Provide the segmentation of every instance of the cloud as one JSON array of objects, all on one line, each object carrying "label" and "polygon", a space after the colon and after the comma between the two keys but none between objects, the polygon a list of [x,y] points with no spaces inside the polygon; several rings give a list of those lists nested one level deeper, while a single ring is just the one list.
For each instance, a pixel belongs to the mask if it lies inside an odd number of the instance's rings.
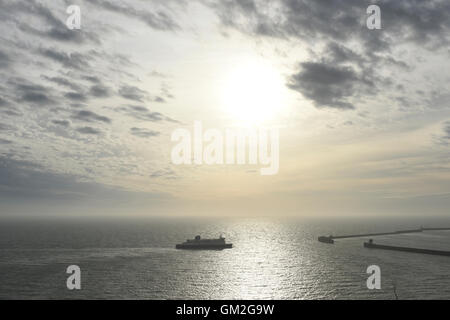
[{"label": "cloud", "polygon": [[355,71],[350,67],[339,67],[322,63],[305,62],[300,64],[300,71],[290,77],[288,87],[303,94],[307,98],[311,99],[317,107],[326,107],[342,109],[354,109],[355,107],[345,99],[352,96],[355,88],[361,80]]},{"label": "cloud", "polygon": [[81,89],[79,85],[75,84],[73,79],[68,80],[68,79],[61,77],[50,77],[43,75],[41,77],[46,80],[50,82],[55,83],[63,87],[66,87],[71,89],[77,91]]},{"label": "cloud", "polygon": [[65,127],[69,127],[70,126],[70,122],[66,120],[52,120],[52,123],[57,125]]},{"label": "cloud", "polygon": [[437,143],[439,144],[447,146],[450,145],[450,121],[446,121],[443,125],[443,133],[439,138],[438,136]]},{"label": "cloud", "polygon": [[42,105],[46,104],[45,105],[53,104],[55,102],[49,98],[46,94],[39,92],[26,92],[21,96],[22,101],[38,104]]},{"label": "cloud", "polygon": [[0,107],[3,107],[8,105],[9,104],[6,100],[1,97],[0,98]]},{"label": "cloud", "polygon": [[3,109],[5,110],[0,110],[0,112],[9,116],[13,116],[15,117],[22,116],[22,113],[19,112],[11,109]]},{"label": "cloud", "polygon": [[205,0],[207,4],[214,9],[224,25],[254,35],[283,38],[293,38],[316,42],[320,40],[333,40],[346,41],[359,38],[367,51],[386,50],[392,45],[402,42],[413,42],[423,45],[428,43],[444,47],[449,41],[448,34],[449,30],[450,2],[439,0],[422,1],[418,0],[393,1],[389,0],[380,0],[376,2],[382,12],[382,32],[375,32],[368,30],[365,25],[367,16],[366,9],[372,3],[355,0],[336,0],[331,3],[327,1],[305,0],[301,1],[289,0],[270,1],[258,0],[231,0],[223,1]]},{"label": "cloud", "polygon": [[[42,3],[34,0],[28,0],[26,1],[1,2],[2,14],[0,14],[0,18],[5,21],[10,21],[21,31],[30,35],[42,38],[47,38],[51,40],[63,42],[83,43],[87,41],[90,41],[97,44],[100,43],[98,35],[84,30],[70,30],[66,27],[65,22],[66,15],[60,20],[49,8]],[[30,23],[31,20],[35,23]]]},{"label": "cloud", "polygon": [[130,129],[131,134],[138,137],[145,138],[153,137],[161,135],[160,134],[160,132],[146,129],[144,128],[138,128],[134,127]]},{"label": "cloud", "polygon": [[150,11],[145,8],[141,8],[137,9],[129,5],[123,3],[119,3],[110,1],[98,0],[92,0],[88,2],[105,10],[130,17],[135,18],[143,22],[152,28],[157,30],[168,31],[172,31],[180,29],[179,25],[178,25],[170,15],[162,10],[158,10]]},{"label": "cloud", "polygon": [[45,33],[47,37],[54,39],[52,40],[57,40],[65,42],[83,43],[89,41],[99,45],[100,41],[100,37],[92,32],[87,32],[83,29],[79,30],[71,30],[64,26],[64,27],[58,26],[60,27],[54,27],[49,30]]},{"label": "cloud", "polygon": [[79,70],[87,68],[89,66],[88,62],[89,58],[83,54],[76,52],[71,53],[67,53],[60,51],[56,49],[48,48],[39,48],[38,53],[42,56],[59,63],[63,65],[64,67]]},{"label": "cloud", "polygon": [[0,138],[0,145],[3,145],[12,144],[12,141]]},{"label": "cloud", "polygon": [[100,84],[96,84],[98,85],[93,85],[90,89],[90,91],[89,91],[91,95],[97,98],[101,98],[110,97],[112,94],[109,88]]},{"label": "cloud", "polygon": [[139,102],[142,102],[145,98],[147,94],[146,92],[136,87],[132,86],[122,86],[119,90],[119,94],[123,97],[127,99],[132,100]]},{"label": "cloud", "polygon": [[84,102],[88,99],[87,98],[83,93],[75,92],[68,92],[63,96],[71,100],[82,102]]},{"label": "cloud", "polygon": [[25,23],[18,23],[19,29],[26,33],[34,35],[40,37],[40,38],[45,37],[55,40],[63,42],[84,43],[82,42],[90,41],[98,44],[100,41],[98,36],[92,33],[88,33],[80,30],[71,30],[67,28],[63,23],[57,27],[51,27],[48,29],[43,31],[33,27],[32,25]]},{"label": "cloud", "polygon": [[80,203],[84,203],[89,200],[88,208],[95,203],[101,203],[103,208],[120,204],[124,202],[128,203],[132,199],[136,200],[140,199],[155,200],[171,197],[167,194],[161,193],[151,193],[130,191],[117,187],[103,184],[92,181],[86,181],[86,176],[55,172],[48,169],[33,161],[18,160],[3,156],[0,156],[0,202],[3,204],[10,201],[16,203],[19,199],[21,204],[30,201],[42,201],[47,205],[51,205],[58,201],[64,206],[72,202],[79,208]]},{"label": "cloud", "polygon": [[93,135],[100,135],[101,133],[102,132],[98,130],[91,127],[79,127],[81,128],[77,128],[76,131],[82,134]]},{"label": "cloud", "polygon": [[94,76],[84,76],[81,78],[95,84],[100,84],[101,82],[101,81],[98,77]]},{"label": "cloud", "polygon": [[[223,26],[256,37],[268,39],[276,38],[280,39],[298,41],[308,48],[313,59],[306,61],[299,61],[300,69],[289,77],[289,87],[300,92],[313,101],[316,107],[328,107],[342,109],[355,109],[355,98],[376,92],[382,88],[388,88],[396,78],[389,78],[389,74],[395,72],[391,67],[409,70],[411,66],[394,55],[404,58],[406,54],[399,54],[397,48],[401,45],[418,45],[423,49],[433,51],[448,47],[450,40],[450,2],[438,0],[423,1],[413,0],[398,1],[382,0],[375,2],[381,7],[382,30],[369,30],[366,26],[367,13],[366,8],[372,3],[356,0],[317,1],[311,0],[281,0],[268,2],[261,0],[205,0],[204,2],[214,10],[221,20]],[[326,79],[334,76],[336,80],[342,79],[343,83],[330,84]],[[312,70],[323,71],[323,76],[313,75]]]},{"label": "cloud", "polygon": [[0,50],[0,69],[4,69],[8,68],[11,64],[12,62],[10,58],[4,51]]},{"label": "cloud", "polygon": [[14,86],[10,89],[12,90],[15,96],[20,96],[20,100],[26,102],[42,105],[51,105],[56,102],[50,96],[49,89],[46,87],[28,82],[20,78],[15,78],[17,79],[12,79],[8,82]]},{"label": "cloud", "polygon": [[166,102],[164,98],[157,96],[152,100],[155,102],[161,103],[165,103]]},{"label": "cloud", "polygon": [[168,77],[169,76],[164,73],[154,70],[152,71],[148,74],[148,76],[158,78],[162,78],[164,79]]},{"label": "cloud", "polygon": [[168,98],[174,98],[174,95],[171,93],[167,84],[163,84],[161,87],[161,91],[162,95],[163,95]]},{"label": "cloud", "polygon": [[444,137],[445,139],[449,139],[450,141],[450,121],[448,121],[445,123],[444,130],[445,134]]},{"label": "cloud", "polygon": [[97,121],[105,123],[111,123],[111,119],[107,117],[99,115],[91,111],[86,110],[82,110],[77,112],[71,117],[74,119],[87,122],[93,122]]},{"label": "cloud", "polygon": [[351,63],[355,63],[359,65],[368,61],[364,57],[353,50],[344,46],[333,41],[328,43],[325,49],[325,53],[323,55],[328,62],[332,64],[339,64],[351,62]]},{"label": "cloud", "polygon": [[177,179],[178,177],[178,176],[172,169],[168,168],[164,169],[153,172],[150,176],[152,178],[163,178],[171,180],[173,179]]},{"label": "cloud", "polygon": [[115,108],[116,111],[124,113],[136,119],[144,121],[149,121],[153,122],[166,121],[171,122],[178,123],[178,121],[166,116],[159,112],[153,112],[142,106],[127,106],[125,107],[121,107]]},{"label": "cloud", "polygon": [[0,123],[0,131],[12,131],[16,129],[17,128],[13,126],[8,124],[2,123]]}]

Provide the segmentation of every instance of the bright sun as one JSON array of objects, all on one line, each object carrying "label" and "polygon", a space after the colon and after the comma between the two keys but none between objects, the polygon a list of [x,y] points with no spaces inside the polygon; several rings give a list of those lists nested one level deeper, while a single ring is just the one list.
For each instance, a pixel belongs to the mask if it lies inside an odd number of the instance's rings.
[{"label": "bright sun", "polygon": [[274,118],[285,105],[284,81],[278,70],[268,63],[262,61],[252,60],[237,66],[231,70],[227,77],[223,86],[222,95],[222,101],[223,107],[226,111],[238,125],[257,125],[274,119]]}]

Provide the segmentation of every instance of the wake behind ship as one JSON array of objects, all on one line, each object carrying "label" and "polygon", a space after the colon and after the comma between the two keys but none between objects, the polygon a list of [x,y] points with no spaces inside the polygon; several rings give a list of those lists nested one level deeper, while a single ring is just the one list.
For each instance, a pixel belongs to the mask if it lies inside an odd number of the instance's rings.
[{"label": "wake behind ship", "polygon": [[221,236],[217,239],[200,239],[202,238],[198,235],[193,239],[188,239],[184,242],[180,244],[176,244],[176,249],[202,249],[219,250],[228,248],[232,248],[232,244],[230,243],[226,243],[224,238]]}]

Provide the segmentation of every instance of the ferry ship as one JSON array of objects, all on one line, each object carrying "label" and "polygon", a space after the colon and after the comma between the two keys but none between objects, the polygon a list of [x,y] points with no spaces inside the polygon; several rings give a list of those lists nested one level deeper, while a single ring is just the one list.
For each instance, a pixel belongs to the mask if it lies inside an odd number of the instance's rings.
[{"label": "ferry ship", "polygon": [[204,249],[219,250],[228,248],[232,248],[232,244],[230,243],[226,243],[224,238],[221,236],[217,239],[202,239],[199,234],[193,239],[189,239],[184,242],[180,244],[176,244],[176,249]]}]

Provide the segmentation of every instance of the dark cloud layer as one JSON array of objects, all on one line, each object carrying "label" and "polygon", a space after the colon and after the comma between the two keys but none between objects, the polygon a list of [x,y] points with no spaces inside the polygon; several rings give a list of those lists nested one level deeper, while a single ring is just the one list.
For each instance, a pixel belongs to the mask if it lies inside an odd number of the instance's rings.
[{"label": "dark cloud layer", "polygon": [[136,87],[132,86],[122,86],[119,90],[119,94],[124,98],[135,101],[140,102],[144,100],[147,95],[148,94],[144,91]]},{"label": "dark cloud layer", "polygon": [[379,74],[379,66],[391,66],[406,69],[410,68],[406,63],[392,56],[393,49],[400,44],[413,43],[427,49],[445,48],[450,42],[450,2],[443,0],[432,0],[428,1],[412,0],[399,1],[383,0],[374,2],[381,8],[382,30],[370,30],[366,27],[367,9],[374,1],[346,0],[335,0],[331,1],[319,0],[284,0],[274,1],[252,0],[205,0],[204,2],[215,10],[224,26],[258,37],[298,40],[309,45],[320,43],[325,45],[319,52],[312,52],[313,58],[309,61],[298,62],[301,68],[289,77],[287,85],[313,101],[315,107],[326,107],[342,109],[355,109],[354,99],[375,92],[384,83],[390,83],[391,79],[383,79]]},{"label": "dark cloud layer", "polygon": [[112,94],[111,90],[107,87],[100,84],[95,84],[97,85],[93,85],[90,89],[90,94],[95,97],[98,98],[103,98],[112,96]]},{"label": "dark cloud layer", "polygon": [[[98,44],[100,43],[98,35],[84,30],[78,30],[74,31],[67,28],[65,24],[65,20],[66,16],[59,17],[43,3],[35,0],[19,1],[9,1],[1,0],[0,5],[1,9],[0,14],[0,19],[4,21],[12,22],[18,29],[27,34],[41,38],[46,38],[50,40],[61,42],[77,43],[92,42]],[[39,25],[28,23],[35,18],[40,22]]]},{"label": "dark cloud layer", "polygon": [[[0,68],[5,70],[0,81],[0,114],[8,120],[12,117],[22,117],[21,122],[25,124],[20,133],[23,139],[31,139],[39,136],[44,138],[56,134],[59,139],[86,141],[77,134],[98,137],[99,146],[104,146],[106,134],[109,127],[103,125],[113,123],[113,119],[101,114],[94,100],[102,98],[111,98],[116,95],[135,102],[153,101],[162,103],[166,101],[161,97],[153,97],[133,84],[138,80],[134,75],[132,69],[138,67],[128,55],[104,50],[99,40],[101,35],[108,35],[104,28],[84,28],[80,30],[69,30],[65,25],[67,1],[53,3],[33,0],[27,1],[10,1],[0,0],[0,24],[7,32],[0,42]],[[83,1],[79,3],[82,8],[96,12],[108,11],[142,21],[153,29],[172,31],[178,28],[167,3],[156,3],[149,5],[142,4],[142,8],[134,8],[131,4],[108,1]],[[151,111],[143,107],[132,107],[120,111],[136,119],[155,122],[162,121],[175,121],[161,113]],[[14,145],[13,131],[17,129],[2,123],[0,130],[5,137],[0,142],[3,146]],[[141,128],[134,128],[129,132],[137,137],[146,138],[158,136],[159,132]],[[50,108],[28,108],[36,106]],[[122,32],[118,27],[114,32]],[[114,22],[110,26],[114,28]]]},{"label": "dark cloud layer", "polygon": [[45,106],[46,105],[51,105],[55,103],[54,99],[51,96],[50,89],[41,85],[37,85],[26,80],[21,78],[14,78],[9,80],[10,91],[15,97],[19,97],[20,101],[32,104]]},{"label": "dark cloud layer", "polygon": [[0,51],[0,69],[4,69],[10,66],[12,62],[10,58],[6,53],[1,50]]},{"label": "dark cloud layer", "polygon": [[101,131],[91,127],[87,126],[85,127],[81,127],[76,129],[77,132],[82,134],[89,135],[100,135],[101,133]]},{"label": "dark cloud layer", "polygon": [[63,96],[69,99],[74,101],[83,102],[87,101],[87,97],[83,93],[77,92],[68,92]]},{"label": "dark cloud layer", "polygon": [[306,62],[301,64],[301,69],[298,73],[291,76],[288,86],[292,89],[299,91],[306,97],[312,100],[319,107],[324,106],[345,109],[354,109],[354,105],[344,100],[353,94],[355,86],[359,85],[361,80],[354,70],[349,67],[337,67],[321,63]]},{"label": "dark cloud layer", "polygon": [[95,121],[106,123],[111,123],[111,119],[107,117],[99,115],[91,111],[85,110],[81,110],[72,115],[72,118],[78,120],[88,122],[97,122]]},{"label": "dark cloud layer", "polygon": [[46,205],[55,204],[51,201],[62,201],[62,204],[67,204],[67,201],[73,201],[76,205],[88,200],[91,201],[102,202],[102,206],[108,206],[114,203],[119,204],[124,201],[128,201],[131,199],[148,199],[167,198],[169,195],[134,192],[128,191],[115,187],[92,182],[83,182],[80,180],[87,180],[82,176],[60,173],[51,171],[32,161],[17,160],[0,156],[0,197],[2,204],[7,202],[20,200],[21,204],[28,201],[43,200]]},{"label": "dark cloud layer", "polygon": [[129,116],[139,120],[146,121],[155,122],[164,121],[173,122],[177,123],[178,121],[166,116],[163,114],[159,112],[153,112],[146,108],[147,107],[139,106],[124,106],[126,107],[121,107],[115,108],[116,111],[127,114]]},{"label": "dark cloud layer", "polygon": [[76,85],[72,79],[71,80],[61,77],[50,77],[43,75],[42,78],[48,81],[59,85],[60,86],[72,89],[73,90],[77,91],[81,90],[80,86]]},{"label": "dark cloud layer", "polygon": [[32,104],[47,105],[52,104],[54,103],[46,94],[39,92],[27,92],[22,95],[21,100],[27,102],[34,103]]},{"label": "dark cloud layer", "polygon": [[0,123],[0,131],[12,131],[16,128],[13,126],[8,124],[2,123]]},{"label": "dark cloud layer", "polygon": [[69,127],[70,126],[70,122],[66,120],[52,120],[52,123],[57,125],[65,127]]},{"label": "dark cloud layer", "polygon": [[146,24],[152,28],[158,30],[171,31],[179,29],[179,26],[169,13],[162,10],[151,10],[147,8],[142,8],[138,9],[124,3],[119,3],[116,1],[96,0],[92,0],[88,2],[95,5],[104,10],[127,16],[133,18],[138,19]]},{"label": "dark cloud layer", "polygon": [[162,178],[170,180],[176,179],[178,178],[178,174],[177,176],[176,172],[169,168],[165,168],[167,169],[159,170],[154,172],[149,176],[152,178]]},{"label": "dark cloud layer", "polygon": [[0,138],[0,145],[3,145],[12,144],[12,141],[10,140]]},{"label": "dark cloud layer", "polygon": [[89,58],[85,55],[77,52],[67,53],[56,49],[50,48],[42,48],[37,52],[42,56],[59,63],[63,65],[64,67],[77,70],[84,69],[89,66],[88,62]]},{"label": "dark cloud layer", "polygon": [[443,129],[444,133],[443,139],[448,140],[450,140],[450,121],[446,121],[448,122],[445,122],[444,127]]},{"label": "dark cloud layer", "polygon": [[134,127],[130,129],[131,134],[138,137],[144,138],[148,138],[158,136],[160,135],[160,132],[146,129],[144,128],[140,128]]},{"label": "dark cloud layer", "polygon": [[278,1],[250,0],[229,0],[209,1],[203,1],[214,8],[224,24],[248,33],[265,36],[315,40],[339,40],[344,41],[357,37],[364,41],[366,48],[371,50],[377,48],[384,49],[400,41],[413,41],[422,45],[429,42],[448,44],[448,33],[450,26],[450,2],[443,0],[426,1],[416,0],[395,1],[385,0],[380,0],[374,3],[381,7],[383,32],[373,32],[366,29],[366,8],[374,1],[346,0],[335,0],[331,1],[321,0],[282,0]]},{"label": "dark cloud layer", "polygon": [[8,105],[8,102],[4,99],[1,97],[0,98],[0,107],[3,107]]}]

